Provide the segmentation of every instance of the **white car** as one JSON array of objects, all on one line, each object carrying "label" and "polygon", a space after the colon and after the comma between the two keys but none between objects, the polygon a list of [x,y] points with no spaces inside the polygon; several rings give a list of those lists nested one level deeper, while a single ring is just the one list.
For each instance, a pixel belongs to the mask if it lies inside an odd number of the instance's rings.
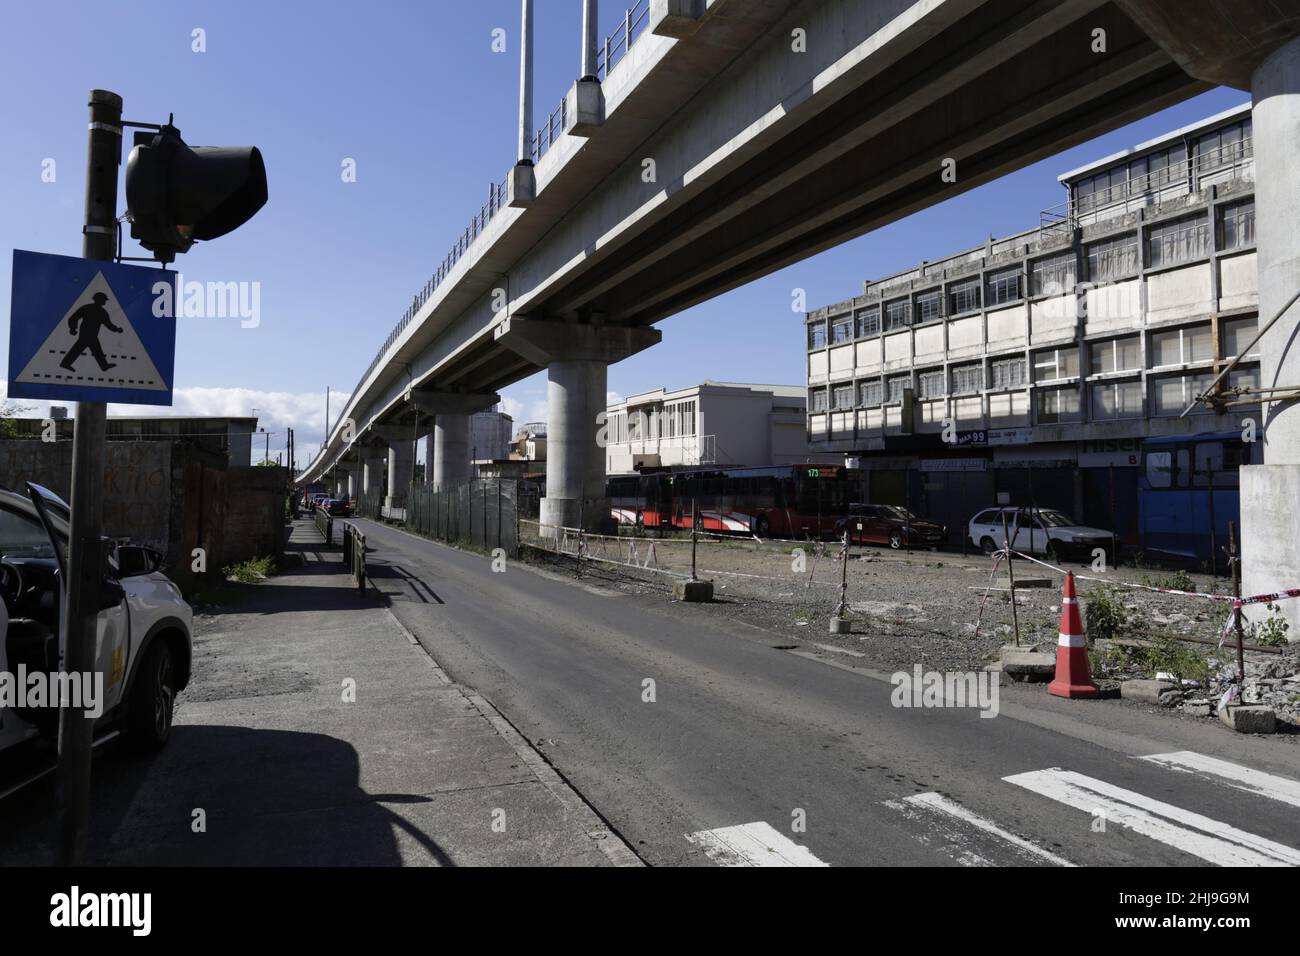
[{"label": "white car", "polygon": [[971,542],[988,555],[1002,547],[1004,539],[1003,514],[1008,535],[1012,538],[1012,549],[1023,553],[1043,556],[1052,561],[1070,559],[1091,560],[1095,550],[1099,548],[1105,553],[1107,564],[1115,564],[1115,539],[1111,532],[1078,524],[1069,516],[1060,510],[1020,507],[989,508],[975,515],[969,522],[968,530]]},{"label": "white car", "polygon": [[[137,750],[159,750],[170,737],[175,696],[189,681],[192,656],[192,610],[174,583],[159,571],[162,555],[150,548],[106,542],[105,570],[97,630],[96,670],[103,673],[101,715],[95,724],[96,737],[110,729],[121,729]],[[69,506],[54,494],[29,482],[29,498],[0,488],[0,593],[4,594],[0,622],[0,672],[9,676],[11,689],[21,666],[26,675],[58,673],[63,656],[59,624],[60,590],[67,577],[66,564]],[[41,735],[55,736],[58,724],[58,705],[31,706],[31,699],[20,700],[29,706],[11,706],[11,700],[0,700],[0,755],[23,742]]]}]

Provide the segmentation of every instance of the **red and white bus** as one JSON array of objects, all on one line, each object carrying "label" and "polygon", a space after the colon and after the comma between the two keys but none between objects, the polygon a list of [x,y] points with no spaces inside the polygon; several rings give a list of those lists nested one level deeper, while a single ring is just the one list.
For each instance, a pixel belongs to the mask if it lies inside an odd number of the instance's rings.
[{"label": "red and white bus", "polygon": [[838,464],[805,464],[798,465],[712,469],[682,469],[647,471],[636,475],[610,477],[606,483],[612,514],[620,525],[657,529],[690,529],[693,522],[696,530],[779,538],[830,538],[838,521],[850,512],[850,504],[864,500],[864,473]]}]

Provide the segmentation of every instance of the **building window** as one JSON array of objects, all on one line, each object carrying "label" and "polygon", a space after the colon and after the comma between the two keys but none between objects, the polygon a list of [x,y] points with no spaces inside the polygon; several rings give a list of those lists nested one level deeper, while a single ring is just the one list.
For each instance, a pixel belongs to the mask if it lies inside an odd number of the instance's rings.
[{"label": "building window", "polygon": [[1079,420],[1081,416],[1079,388],[1075,387],[1040,389],[1036,391],[1037,421],[1042,424],[1051,424]]},{"label": "building window", "polygon": [[958,315],[978,310],[981,306],[980,297],[980,281],[977,277],[950,285],[948,293],[949,299],[949,315]]},{"label": "building window", "polygon": [[1150,227],[1148,231],[1148,250],[1150,267],[1174,266],[1208,256],[1210,251],[1210,236],[1207,216],[1199,215]]},{"label": "building window", "polygon": [[1094,375],[1124,371],[1136,370],[1140,368],[1140,344],[1138,336],[1134,336],[1089,344],[1090,358],[1089,372]]},{"label": "building window", "polygon": [[850,384],[846,385],[835,386],[833,390],[833,408],[839,410],[851,408],[853,405],[853,386]]},{"label": "building window", "polygon": [[1239,366],[1231,371],[1227,377],[1226,387],[1230,389],[1237,388],[1258,388],[1260,384],[1260,370],[1258,366]]},{"label": "building window", "polygon": [[1199,172],[1203,173],[1244,160],[1252,155],[1251,143],[1252,127],[1250,119],[1207,134],[1199,138],[1195,145],[1196,164]]},{"label": "building window", "polygon": [[1073,291],[1076,284],[1076,260],[1073,252],[1033,261],[1030,268],[1031,292],[1034,296],[1042,295],[1059,295]]},{"label": "building window", "polygon": [[856,315],[857,336],[861,337],[879,334],[881,327],[879,306],[858,311]]},{"label": "building window", "polygon": [[1255,205],[1252,199],[1221,208],[1219,216],[1219,233],[1218,244],[1220,249],[1226,251],[1255,245]]},{"label": "building window", "polygon": [[1139,271],[1137,235],[1125,235],[1113,239],[1103,240],[1089,244],[1085,250],[1087,266],[1087,278],[1093,282],[1111,281],[1132,276]]},{"label": "building window", "polygon": [[812,390],[810,394],[811,400],[811,408],[813,412],[825,412],[828,408],[828,397],[827,390],[825,388]]},{"label": "building window", "polygon": [[[1208,388],[1214,377],[1209,372],[1163,377],[1152,382],[1153,416],[1178,416],[1202,393]],[[1208,406],[1202,405],[1192,413],[1212,411]]]},{"label": "building window", "polygon": [[853,322],[851,317],[847,316],[832,321],[831,330],[831,344],[840,344],[851,340],[853,336]]},{"label": "building window", "polygon": [[930,291],[916,295],[916,322],[921,323],[935,320],[942,317],[942,296],[939,290]]},{"label": "building window", "polygon": [[1091,418],[1096,421],[1136,418],[1142,417],[1142,387],[1140,381],[1096,383],[1091,386]]},{"label": "building window", "polygon": [[1182,144],[1151,154],[1144,159],[1145,169],[1142,181],[1142,191],[1158,190],[1174,182],[1186,182],[1186,147]]},{"label": "building window", "polygon": [[910,304],[908,300],[903,299],[884,303],[885,331],[892,331],[910,325]]},{"label": "building window", "polygon": [[989,274],[987,278],[987,305],[991,307],[1016,301],[1023,297],[1023,272],[1018,266]]},{"label": "building window", "polygon": [[904,390],[911,387],[910,376],[896,376],[888,380],[889,392],[888,400],[889,404],[898,404],[902,403]]},{"label": "building window", "polygon": [[611,445],[628,442],[628,430],[627,413],[623,411],[609,415],[607,421],[607,440]]},{"label": "building window", "polygon": [[944,379],[944,374],[942,370],[935,370],[918,373],[918,398],[922,400],[930,400],[942,398],[946,395]]},{"label": "building window", "polygon": [[[1257,317],[1247,317],[1222,320],[1224,341],[1223,358],[1237,358],[1251,343],[1258,331],[1258,322]],[[1258,349],[1256,344],[1256,350],[1250,354],[1257,355]]]},{"label": "building window", "polygon": [[981,391],[983,387],[983,368],[981,363],[952,367],[952,395],[966,395],[975,394]]},{"label": "building window", "polygon": [[[663,437],[667,438],[692,436],[696,434],[695,410],[696,406],[695,401],[688,401],[666,406],[664,412],[664,424]],[[824,402],[825,391],[819,390]],[[814,391],[814,398],[820,393]]]},{"label": "building window", "polygon": [[1034,353],[1034,373],[1036,382],[1040,382],[1074,377],[1079,374],[1078,351],[1076,347],[1071,346],[1066,348],[1044,350]]},{"label": "building window", "polygon": [[859,405],[867,407],[881,406],[883,398],[883,384],[879,381],[859,383]]},{"label": "building window", "polygon": [[1015,389],[1028,384],[1026,359],[1022,356],[1012,358],[996,360],[991,363],[992,379],[992,389]]},{"label": "building window", "polygon": [[1213,357],[1213,342],[1209,323],[1184,328],[1152,333],[1150,342],[1152,367],[1170,366],[1195,362],[1210,361]]},{"label": "building window", "polygon": [[824,348],[827,343],[825,322],[816,322],[808,326],[808,345],[809,349],[817,349]]}]

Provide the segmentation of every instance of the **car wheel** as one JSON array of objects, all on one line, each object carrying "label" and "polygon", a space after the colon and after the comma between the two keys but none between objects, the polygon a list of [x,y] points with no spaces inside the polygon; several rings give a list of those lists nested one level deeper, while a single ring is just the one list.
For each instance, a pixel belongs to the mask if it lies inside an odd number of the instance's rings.
[{"label": "car wheel", "polygon": [[151,645],[143,661],[133,689],[128,724],[128,739],[135,750],[146,753],[159,751],[167,742],[172,728],[175,693],[175,674],[170,647],[164,639],[157,639]]},{"label": "car wheel", "polygon": [[997,550],[997,546],[991,537],[986,536],[981,539],[980,544],[981,551],[986,555],[991,555]]},{"label": "car wheel", "polygon": [[903,544],[902,536],[899,531],[895,530],[890,533],[888,540],[889,547],[894,550],[898,550],[902,548]]},{"label": "car wheel", "polygon": [[757,537],[764,538],[768,536],[770,528],[770,524],[766,516],[759,516],[754,523],[754,532]]}]

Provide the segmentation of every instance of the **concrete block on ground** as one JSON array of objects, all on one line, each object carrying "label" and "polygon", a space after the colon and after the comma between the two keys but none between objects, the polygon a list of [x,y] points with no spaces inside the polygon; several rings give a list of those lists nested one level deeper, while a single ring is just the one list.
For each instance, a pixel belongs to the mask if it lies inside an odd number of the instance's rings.
[{"label": "concrete block on ground", "polygon": [[[1043,577],[1025,577],[1017,576],[1015,582],[1015,587],[1017,590],[1024,589],[1051,589],[1055,587],[1055,583],[1051,578]],[[1009,586],[1009,579],[1003,578],[1001,582],[1001,586],[1005,587]]]},{"label": "concrete block on ground", "polygon": [[1172,682],[1144,679],[1127,680],[1121,684],[1120,696],[1124,699],[1157,705],[1161,703],[1161,695],[1169,691],[1176,690],[1176,686]]},{"label": "concrete block on ground", "polygon": [[829,633],[834,634],[847,634],[851,633],[851,621],[835,616],[831,616],[829,624]]},{"label": "concrete block on ground", "polygon": [[1205,700],[1190,700],[1184,702],[1181,707],[1182,711],[1190,716],[1199,717],[1209,717],[1213,712],[1214,708],[1212,702]]},{"label": "concrete block on ground", "polygon": [[1243,733],[1272,734],[1276,731],[1276,716],[1271,707],[1264,705],[1231,704],[1218,711],[1220,719],[1225,725],[1238,732]]},{"label": "concrete block on ground", "polygon": [[1046,682],[1053,679],[1056,670],[1055,653],[1049,654],[1021,647],[1010,645],[1002,647],[1001,656],[1001,672],[1014,680],[1029,682]]},{"label": "concrete block on ground", "polygon": [[675,581],[673,587],[674,600],[695,603],[711,602],[713,598],[713,581]]}]

